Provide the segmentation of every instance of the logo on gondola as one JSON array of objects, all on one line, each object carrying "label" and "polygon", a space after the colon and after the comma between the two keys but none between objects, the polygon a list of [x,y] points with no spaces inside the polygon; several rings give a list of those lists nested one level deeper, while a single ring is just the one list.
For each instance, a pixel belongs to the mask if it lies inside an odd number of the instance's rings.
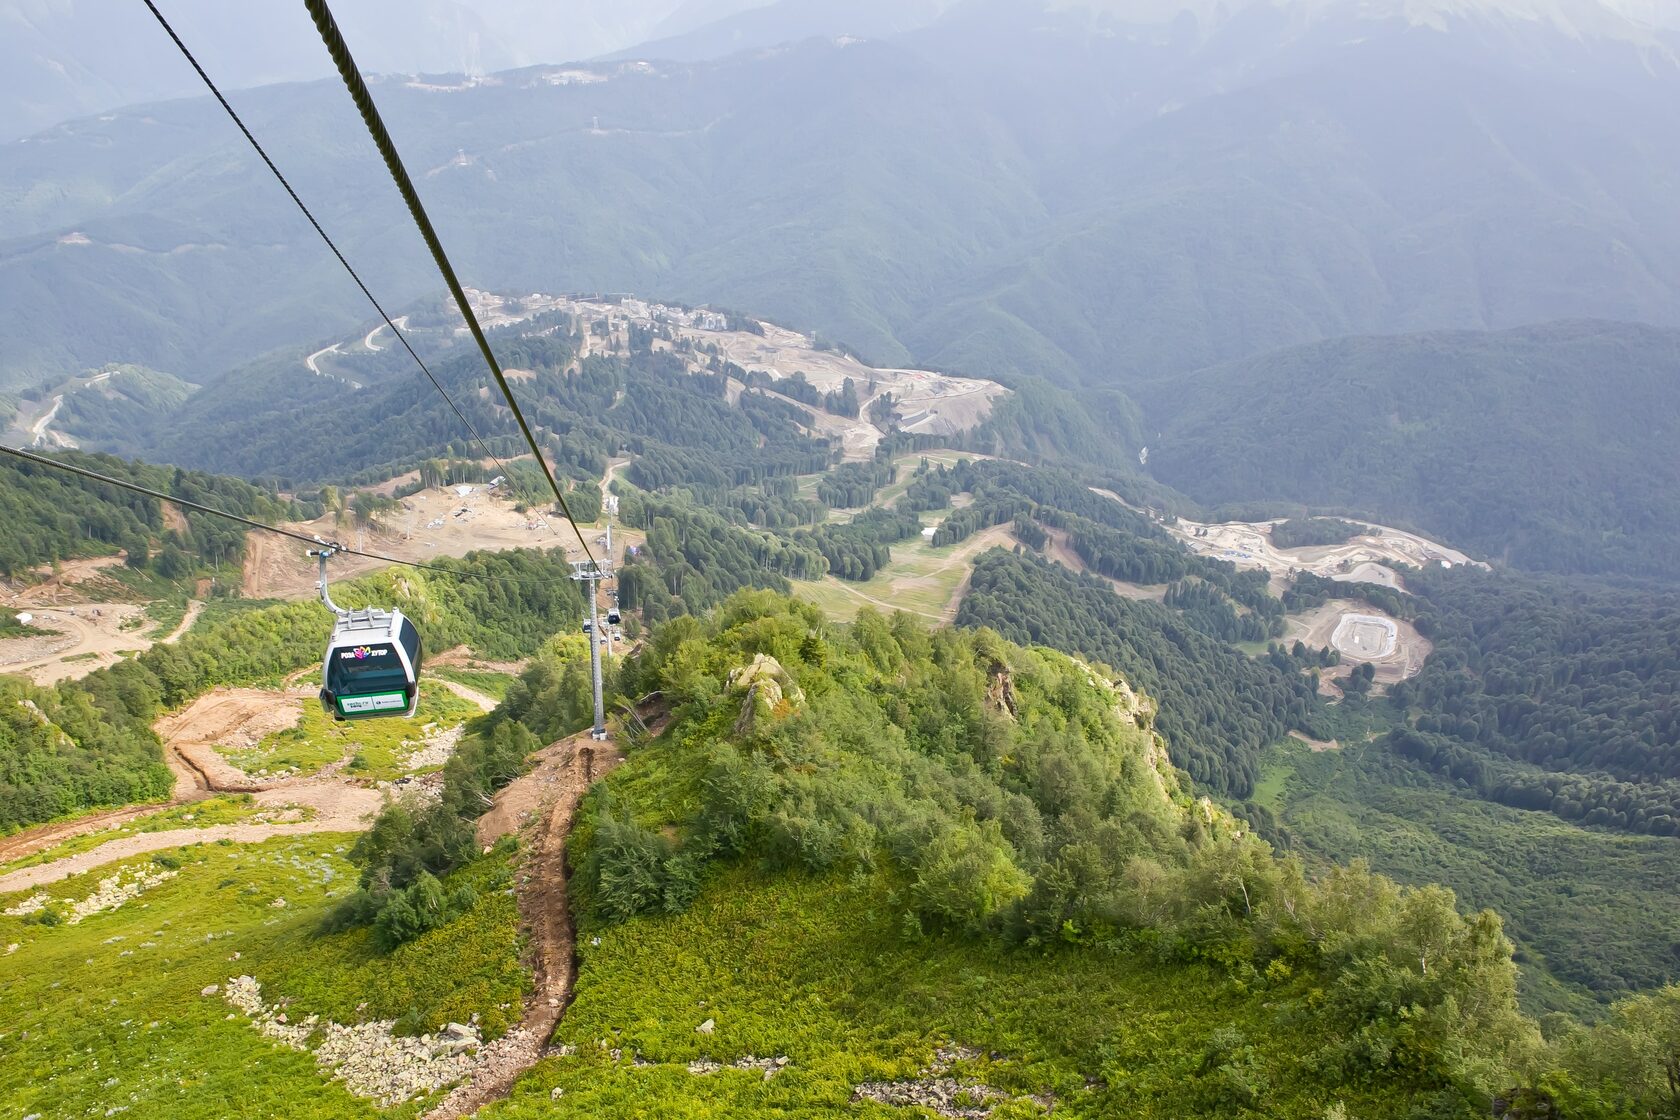
[{"label": "logo on gondola", "polygon": [[390,651],[386,649],[375,649],[364,645],[351,650],[345,650],[340,655],[342,660],[365,660],[372,657],[384,656]]},{"label": "logo on gondola", "polygon": [[367,646],[359,647],[354,650],[354,657],[359,660],[365,659],[370,656],[372,651]]}]

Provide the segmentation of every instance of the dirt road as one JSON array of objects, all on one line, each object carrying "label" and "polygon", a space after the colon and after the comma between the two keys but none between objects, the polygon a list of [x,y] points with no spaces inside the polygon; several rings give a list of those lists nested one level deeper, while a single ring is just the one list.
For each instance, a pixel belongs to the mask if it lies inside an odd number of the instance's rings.
[{"label": "dirt road", "polygon": [[526,1000],[521,1024],[494,1046],[491,1057],[473,1078],[455,1089],[425,1120],[457,1120],[506,1095],[517,1078],[542,1058],[555,1027],[571,1000],[576,973],[575,936],[567,896],[568,869],[565,860],[565,844],[579,803],[591,784],[608,773],[624,759],[613,742],[593,742],[586,731],[548,747],[535,756],[535,768],[499,793],[491,810],[478,822],[477,841],[486,847],[508,833],[523,829],[528,848],[516,874],[518,907],[529,939],[528,961],[533,971],[534,990]]},{"label": "dirt road", "polygon": [[[259,843],[275,837],[325,832],[362,831],[384,801],[381,792],[348,783],[312,779],[280,785],[253,795],[259,805],[274,809],[300,805],[316,811],[311,819],[289,823],[239,824],[159,831],[119,837],[89,851],[0,876],[0,893],[31,889],[136,855],[194,844],[226,840],[236,843]],[[108,827],[114,822],[107,820],[99,827]]]},{"label": "dirt road", "polygon": [[202,695],[184,709],[160,718],[155,729],[164,742],[166,760],[177,774],[176,797],[186,799],[190,789],[218,792],[258,792],[277,787],[275,783],[257,781],[226,761],[215,748],[249,749],[268,736],[295,727],[302,715],[302,706],[313,694],[300,690],[279,693],[265,690],[220,688]]},{"label": "dirt road", "polygon": [[476,705],[486,713],[494,712],[499,703],[495,698],[452,680],[436,678],[443,686],[460,698]]},{"label": "dirt road", "polygon": [[190,600],[181,621],[171,633],[160,640],[159,644],[175,644],[187,632],[203,611],[205,605],[202,601]]},{"label": "dirt road", "polygon": [[55,446],[66,446],[66,441],[56,433],[50,433],[50,426],[63,406],[64,394],[58,394],[53,399],[51,408],[38,419],[30,428],[31,446],[39,446],[48,439],[49,433]]},{"label": "dirt road", "polygon": [[164,741],[165,760],[175,777],[172,799],[166,804],[122,808],[34,828],[0,841],[0,862],[20,858],[74,837],[106,828],[217,793],[248,792],[259,806],[276,810],[296,805],[313,811],[312,819],[291,823],[239,824],[170,830],[119,837],[89,851],[0,877],[0,892],[27,889],[141,853],[225,839],[238,843],[257,843],[275,836],[361,830],[383,802],[383,793],[325,772],[312,777],[259,783],[223,760],[214,745],[252,745],[268,735],[295,725],[305,693],[279,693],[250,689],[222,689],[205,695],[181,711],[161,718],[155,728]]}]

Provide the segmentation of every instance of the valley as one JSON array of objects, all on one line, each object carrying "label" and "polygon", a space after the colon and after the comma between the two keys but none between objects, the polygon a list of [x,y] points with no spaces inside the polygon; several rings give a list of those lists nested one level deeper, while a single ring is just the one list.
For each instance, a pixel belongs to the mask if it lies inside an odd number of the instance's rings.
[{"label": "valley", "polygon": [[[1163,619],[1197,619],[1175,595],[1211,579],[1215,602],[1236,603],[1236,623],[1310,575],[1339,590],[1276,614],[1274,642],[1302,646],[1318,685],[1320,699],[1359,711],[1418,675],[1434,647],[1398,605],[1411,601],[1409,572],[1419,570],[1495,572],[1445,543],[1364,520],[1346,543],[1285,548],[1271,540],[1279,520],[1225,522],[1159,515],[1102,485],[1049,485],[1055,473],[959,447],[985,413],[963,414],[958,404],[1009,399],[997,385],[901,370],[874,370],[769,323],[732,331],[722,315],[619,297],[607,301],[479,294],[474,307],[507,338],[533,339],[570,333],[579,345],[556,351],[560,376],[576,380],[599,362],[636,362],[667,354],[684,363],[672,386],[727,372],[723,395],[730,410],[746,410],[755,398],[781,401],[799,438],[816,437],[832,449],[829,470],[790,477],[785,491],[822,508],[816,531],[847,534],[881,516],[912,516],[914,532],[878,545],[864,578],[827,573],[795,576],[788,587],[834,620],[851,621],[864,610],[905,613],[928,624],[962,621],[976,563],[998,548],[1037,554],[1142,606],[1163,606]],[[489,486],[488,460],[460,461],[447,470],[464,481],[442,482],[416,468],[344,488],[320,517],[282,522],[306,534],[419,561],[550,548],[575,559],[576,543],[560,520],[532,505],[528,481]],[[254,731],[244,734],[210,717],[204,739],[164,737],[166,759],[196,759],[202,785],[258,797],[261,812],[292,803],[326,829],[346,823],[324,791],[365,789],[422,778],[403,763],[416,750],[371,741],[352,747],[320,725],[296,726],[308,694],[256,691],[242,701],[208,699],[224,712],[249,702]],[[610,444],[597,479],[578,479],[577,488],[624,494],[629,523],[614,527],[617,563],[665,571],[674,558],[666,541],[654,548],[640,497],[659,452]],[[315,570],[297,545],[250,534],[235,581],[249,599],[307,601],[314,597]],[[111,638],[100,650],[38,638],[0,639],[0,650],[37,651],[19,663],[41,683],[85,677],[152,645],[146,638]],[[1108,519],[1164,557],[1181,554],[1159,577],[1108,566],[1080,519]],[[894,391],[895,420],[853,421],[779,391],[796,372],[817,401],[851,381],[873,386],[857,403]],[[373,330],[316,357],[323,375],[373,383],[390,376],[372,366],[388,348]],[[1358,714],[1269,732],[1322,743],[1367,742],[1385,725]],[[72,561],[58,580],[26,593],[35,601],[64,597],[82,575],[95,577],[103,561]],[[821,502],[845,468],[873,478],[861,503],[842,506]],[[731,517],[739,541],[804,540],[805,528],[769,529]],[[946,437],[905,429],[925,412],[971,425]],[[334,563],[335,583],[375,575],[382,563],[346,556]],[[533,395],[552,375],[535,363],[510,374]],[[1226,571],[1264,576],[1260,600],[1226,582]],[[171,841],[152,831],[110,852],[163,850]],[[1101,644],[1042,631],[1042,639],[1106,658]],[[1268,641],[1248,639],[1239,648],[1265,678]],[[942,502],[923,493],[944,472],[962,480]],[[198,614],[190,606],[170,627],[175,638],[191,633]],[[85,589],[57,609],[102,610]],[[359,494],[377,496],[384,506],[364,516],[351,510]],[[415,338],[435,346],[454,330],[422,326]],[[117,637],[123,620],[138,617],[139,604],[114,604]],[[1174,726],[1175,750],[1205,733]],[[427,695],[436,704],[459,683],[439,682]],[[716,493],[701,492],[698,506],[727,510]],[[1363,666],[1371,669],[1369,695],[1353,691]],[[586,525],[592,548],[599,549],[603,522]],[[684,576],[669,583],[686,597],[691,587]],[[508,469],[530,467],[529,458],[508,457]],[[1269,677],[1267,688],[1289,687],[1286,675]],[[601,403],[621,408],[623,389]],[[925,398],[912,395],[923,381],[933,387]],[[695,554],[694,571],[715,573]],[[285,785],[302,791],[287,803]],[[189,722],[205,719],[189,704]]]},{"label": "valley", "polygon": [[[1680,25],[1645,0],[682,0],[432,1],[370,40],[365,9],[339,28],[326,0],[251,27],[203,0],[173,0],[96,27],[62,2],[0,4],[0,27],[23,27],[7,119],[36,132],[0,143],[0,792],[0,1115],[19,1117],[704,1120],[1667,1120],[1680,1112],[1680,247],[1671,105],[1680,103]],[[180,92],[153,57],[230,94],[122,106],[124,89]]]}]

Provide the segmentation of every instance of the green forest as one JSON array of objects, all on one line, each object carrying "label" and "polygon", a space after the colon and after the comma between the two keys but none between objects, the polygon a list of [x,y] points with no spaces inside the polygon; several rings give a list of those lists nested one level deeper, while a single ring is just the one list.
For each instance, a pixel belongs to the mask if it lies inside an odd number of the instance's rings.
[{"label": "green forest", "polygon": [[1123,599],[1102,581],[1038,559],[993,550],[976,559],[970,590],[959,608],[958,625],[991,627],[1011,640],[1044,645],[1104,661],[1160,703],[1158,722],[1175,762],[1198,787],[1244,800],[1251,793],[1260,773],[1264,751],[1291,730],[1314,731],[1319,707],[1313,685],[1299,672],[1281,672],[1271,661],[1253,659],[1195,627],[1177,613],[1159,604]]},{"label": "green forest", "polygon": [[[167,527],[160,501],[105,484],[87,481],[41,465],[0,456],[0,574],[10,579],[33,567],[71,558],[126,552],[129,566],[153,569],[169,580],[189,574],[195,567],[237,565],[243,554],[245,529],[226,520],[188,511],[184,516],[186,531]],[[317,516],[319,508],[281,499],[273,492],[235,478],[127,461],[110,455],[63,452],[58,456],[92,471],[267,523]]]},{"label": "green forest", "polygon": [[1357,863],[1310,876],[1204,802],[1192,802],[1160,757],[1146,714],[1107,682],[1107,670],[1012,645],[987,630],[929,632],[907,618],[861,614],[855,627],[828,625],[815,609],[766,594],[742,594],[705,618],[668,622],[624,668],[619,683],[629,694],[659,688],[675,707],[675,724],[590,795],[586,820],[571,840],[584,933],[655,922],[716,904],[707,890],[719,880],[756,893],[726,868],[755,868],[772,890],[798,891],[799,877],[849,881],[859,909],[897,912],[898,937],[921,940],[935,956],[947,940],[969,941],[984,960],[998,946],[1032,954],[1048,978],[1093,947],[1170,970],[1210,968],[1243,997],[1264,1000],[1280,1030],[1307,1030],[1289,1056],[1266,1051],[1238,1030],[1215,1038],[1202,1053],[1156,1054],[1152,1062],[1186,1063],[1172,1084],[1088,1068],[1075,1113],[1171,1115],[1230,1109],[1274,1116],[1322,1116],[1326,1090],[1359,1087],[1388,1101],[1369,1114],[1470,1118],[1512,1084],[1543,1086],[1571,1116],[1605,1117],[1671,1105],[1663,1039],[1679,1006],[1675,989],[1624,1005],[1595,1029],[1556,1024],[1549,1042],[1517,1009],[1513,951],[1491,911],[1463,918],[1448,890],[1400,888]]},{"label": "green forest", "polygon": [[1369,531],[1368,526],[1338,518],[1310,517],[1306,518],[1292,518],[1273,525],[1270,530],[1271,541],[1278,548],[1285,549],[1342,544]]},{"label": "green forest", "polygon": [[1542,811],[1507,807],[1492,801],[1457,779],[1433,772],[1397,754],[1381,740],[1320,752],[1294,747],[1271,754],[1254,802],[1243,810],[1269,840],[1319,867],[1363,857],[1381,872],[1413,885],[1448,883],[1465,904],[1498,910],[1519,950],[1521,1003],[1537,1015],[1560,1010],[1597,1021],[1613,1001],[1680,981],[1680,913],[1671,903],[1680,887],[1680,840],[1579,825]]},{"label": "green forest", "polygon": [[1437,647],[1420,675],[1393,690],[1394,704],[1419,712],[1409,728],[1391,733],[1393,749],[1508,806],[1551,811],[1566,820],[1655,835],[1680,836],[1680,617],[1680,597],[1670,590],[1512,577],[1507,574],[1436,571],[1411,576],[1408,584],[1424,601],[1416,624]]}]

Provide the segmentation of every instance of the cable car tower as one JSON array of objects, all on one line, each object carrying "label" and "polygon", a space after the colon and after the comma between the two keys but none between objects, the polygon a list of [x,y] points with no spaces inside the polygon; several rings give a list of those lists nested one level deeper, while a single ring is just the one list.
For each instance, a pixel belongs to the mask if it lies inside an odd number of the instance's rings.
[{"label": "cable car tower", "polygon": [[604,711],[601,648],[602,635],[598,606],[598,587],[600,582],[611,577],[610,555],[607,566],[586,561],[572,561],[573,572],[572,579],[585,585],[589,615],[582,625],[589,643],[593,696],[594,723],[591,735],[593,740],[602,741],[607,738],[604,719]]},{"label": "cable car tower", "polygon": [[598,590],[600,583],[613,578],[612,521],[618,510],[617,495],[607,495],[603,502],[606,524],[605,534],[597,540],[605,545],[604,562],[572,561],[572,579],[585,585],[588,607],[588,616],[582,625],[589,642],[593,696],[594,722],[591,739],[602,742],[606,739],[601,648],[606,645],[609,659],[611,655],[612,627],[621,619],[616,589],[610,592],[611,600],[607,615],[607,626],[603,628],[600,615]]}]

